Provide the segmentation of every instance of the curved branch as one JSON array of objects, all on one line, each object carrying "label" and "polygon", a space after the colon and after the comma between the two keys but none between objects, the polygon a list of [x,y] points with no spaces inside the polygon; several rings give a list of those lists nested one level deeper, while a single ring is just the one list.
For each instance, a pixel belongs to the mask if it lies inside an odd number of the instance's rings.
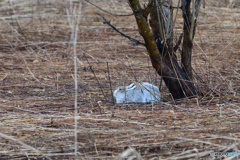
[{"label": "curved branch", "polygon": [[102,11],[114,16],[131,16],[134,14],[132,13],[133,14],[122,15],[114,14],[105,10],[98,6],[94,4],[88,0],[84,0],[89,3],[95,7],[101,10],[102,10]]},{"label": "curved branch", "polygon": [[110,24],[110,21],[107,21],[105,18],[105,17],[100,16],[103,18],[104,22],[103,23],[108,25],[113,29],[119,33],[123,36],[136,43],[136,45],[140,45],[138,44],[145,46],[147,46],[145,44],[133,38],[126,35],[117,29],[117,28]]}]

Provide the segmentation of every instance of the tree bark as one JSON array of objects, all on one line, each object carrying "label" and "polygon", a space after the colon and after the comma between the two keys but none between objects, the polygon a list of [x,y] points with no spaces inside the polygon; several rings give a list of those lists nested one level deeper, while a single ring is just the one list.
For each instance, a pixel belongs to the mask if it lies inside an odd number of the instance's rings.
[{"label": "tree bark", "polygon": [[[162,16],[158,17],[158,13],[157,6],[154,0],[149,0],[149,3],[147,9],[142,9],[139,0],[129,0],[129,3],[133,11],[138,27],[140,35],[142,36],[144,40],[153,66],[157,72],[163,79],[174,99],[178,99],[188,97],[193,97],[197,95],[194,85],[189,77],[179,65],[177,61],[177,58],[172,48],[172,44],[167,44],[167,39],[161,29],[159,19],[161,23],[164,19]],[[152,32],[149,26],[147,18],[149,14],[151,18],[150,23],[152,30]],[[168,42],[172,42],[172,40],[168,40]],[[161,28],[165,30],[165,27]],[[169,37],[172,38],[174,37]]]},{"label": "tree bark", "polygon": [[190,6],[191,0],[183,0],[182,12],[184,21],[184,28],[183,26],[184,33],[183,44],[181,56],[181,60],[183,67],[182,67],[184,71],[191,80],[192,80],[192,71],[191,60],[192,54],[193,42],[193,38],[191,38],[190,33],[191,23],[191,19],[190,15],[191,13]]},{"label": "tree bark", "polygon": [[194,17],[198,17],[198,15],[202,0],[196,0],[193,2],[192,3],[192,8],[191,10],[190,3],[191,5],[191,0],[182,0],[182,13],[184,21],[184,25],[183,27],[184,33],[183,44],[181,56],[181,60],[183,67],[182,67],[184,71],[188,76],[191,81],[193,77],[191,61],[193,45],[193,41],[195,34],[197,18]]}]

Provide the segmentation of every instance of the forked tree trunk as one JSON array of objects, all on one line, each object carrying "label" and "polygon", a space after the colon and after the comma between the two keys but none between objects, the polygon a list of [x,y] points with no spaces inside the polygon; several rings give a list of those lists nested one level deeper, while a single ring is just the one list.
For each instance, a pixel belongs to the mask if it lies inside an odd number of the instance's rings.
[{"label": "forked tree trunk", "polygon": [[[189,14],[183,15],[185,22],[189,21],[184,25],[184,37],[182,58],[183,68],[179,66],[175,52],[173,48],[173,29],[171,26],[172,23],[168,23],[166,26],[166,18],[168,19],[168,21],[173,19],[172,9],[168,16],[169,17],[164,17],[164,13],[163,8],[159,8],[156,0],[149,0],[148,6],[144,9],[142,9],[139,0],[129,0],[130,6],[131,6],[137,22],[140,34],[144,39],[153,67],[155,68],[157,72],[163,79],[174,99],[178,99],[188,97],[194,97],[197,95],[196,90],[192,81],[191,55],[192,51],[192,43],[193,35],[191,39],[190,33],[195,33],[190,30],[191,23],[189,23],[190,18]],[[184,4],[183,9],[183,10],[187,10],[184,7],[189,7],[187,12],[191,9],[189,6],[192,0],[182,0]],[[150,13],[150,20],[151,30],[149,26],[147,18]],[[193,28],[195,32],[195,25]],[[188,32],[185,32],[187,30],[188,28]]]}]

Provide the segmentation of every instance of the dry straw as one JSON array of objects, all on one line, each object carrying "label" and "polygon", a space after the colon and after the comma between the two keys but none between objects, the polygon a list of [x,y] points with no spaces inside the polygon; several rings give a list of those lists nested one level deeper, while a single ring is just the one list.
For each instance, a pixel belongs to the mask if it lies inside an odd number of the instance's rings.
[{"label": "dry straw", "polygon": [[[114,26],[125,34],[143,42],[138,32],[134,17],[116,17],[97,9],[88,2],[47,0],[43,1],[10,0],[0,2],[0,9],[2,14],[0,18],[0,138],[0,159],[57,159],[118,159],[122,158],[149,159],[211,159],[210,154],[214,152],[239,152],[239,146],[240,137],[239,130],[240,91],[239,48],[239,6],[228,7],[224,0],[219,1],[213,0],[206,1],[205,9],[201,8],[200,10],[193,54],[194,81],[199,91],[199,99],[173,101],[164,84],[161,86],[162,102],[157,104],[113,104],[111,90],[121,85],[128,85],[134,82],[150,82],[159,86],[160,79],[151,65],[144,46],[136,46],[127,39],[121,36],[108,26],[104,25],[102,19],[99,15],[106,17]],[[126,1],[93,1],[89,1],[94,3],[105,10],[115,14],[131,14],[131,10]],[[180,35],[182,21],[177,19],[175,23],[175,35]],[[100,90],[96,77],[102,87],[106,100]],[[227,159],[239,159],[239,157],[221,157]],[[82,53],[84,50],[91,67]],[[95,77],[90,69],[94,69]]]}]

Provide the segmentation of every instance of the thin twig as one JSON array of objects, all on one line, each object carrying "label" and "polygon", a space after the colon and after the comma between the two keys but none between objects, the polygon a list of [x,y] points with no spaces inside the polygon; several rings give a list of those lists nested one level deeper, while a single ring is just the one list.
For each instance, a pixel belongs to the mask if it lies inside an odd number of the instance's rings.
[{"label": "thin twig", "polygon": [[146,46],[145,43],[143,43],[133,38],[126,35],[120,31],[112,25],[111,26],[110,21],[106,20],[105,17],[101,16],[103,18],[104,22],[103,23],[108,25],[113,29],[119,33],[123,36],[136,43],[136,45],[140,45],[139,44],[141,45]]},{"label": "thin twig", "polygon": [[179,8],[180,2],[180,0],[178,0],[178,6],[175,16],[176,14],[173,24],[173,28],[175,28],[175,26],[177,18],[178,13],[180,6]]},{"label": "thin twig", "polygon": [[183,33],[180,34],[182,35],[180,35],[178,40],[175,46],[174,47],[174,52],[176,52],[180,45],[183,37]]},{"label": "thin twig", "polygon": [[9,74],[5,74],[5,76],[1,79],[0,80],[1,81],[3,81],[8,75]]},{"label": "thin twig", "polygon": [[[9,41],[0,33],[1,37],[7,42],[12,49],[12,50],[16,52],[18,57],[23,61],[27,69],[34,79],[38,82],[40,82],[35,76],[29,67],[27,62],[21,54],[20,55],[21,52],[15,49]],[[19,34],[18,31],[17,33]]]},{"label": "thin twig", "polygon": [[102,10],[102,11],[114,16],[131,16],[134,14],[132,13],[133,14],[122,15],[114,14],[105,10],[98,6],[87,0],[84,0],[89,3],[95,7],[101,10]]},{"label": "thin twig", "polygon": [[[75,140],[74,147],[75,159],[79,158],[78,157],[78,149],[77,138],[78,140],[77,133],[77,126],[78,106],[77,100],[78,96],[78,87],[77,64],[77,48],[76,50],[77,43],[77,39],[79,27],[81,14],[82,7],[82,3],[80,0],[78,8],[76,7],[73,8],[73,5],[71,0],[70,3],[70,8],[66,7],[66,11],[68,16],[69,25],[71,29],[72,32],[71,35],[70,43],[74,50],[74,82],[75,86],[74,101],[74,136]],[[79,12],[77,14],[77,8]]]},{"label": "thin twig", "polygon": [[[180,6],[176,7],[171,6],[172,9],[182,9],[182,6],[178,7]],[[169,5],[167,5],[163,4],[162,6],[166,7],[167,9]]]},{"label": "thin twig", "polygon": [[9,136],[3,133],[0,133],[0,137],[5,139],[6,140],[10,140],[15,142],[19,144],[27,149],[34,151],[36,153],[41,154],[41,152],[37,149],[36,149],[33,147],[23,142],[18,139],[14,138],[13,136]]},{"label": "thin twig", "polygon": [[12,9],[17,21],[17,24],[25,40],[25,38],[26,38],[23,31],[19,21],[18,17],[14,8],[11,0],[10,1],[10,2]]},{"label": "thin twig", "polygon": [[84,52],[83,53],[83,54],[86,59],[88,63],[89,67],[94,75],[95,79],[96,79],[101,91],[103,95],[105,100],[107,100],[105,96],[102,88],[99,81],[98,80],[94,71],[87,58]]},{"label": "thin twig", "polygon": [[42,24],[42,20],[40,10],[40,4],[39,0],[37,0],[37,9],[39,17],[40,24],[41,22]]},{"label": "thin twig", "polygon": [[112,98],[113,106],[115,104],[112,90],[111,81],[109,71],[109,66],[107,61],[107,65],[108,75],[110,86],[110,87]]}]

